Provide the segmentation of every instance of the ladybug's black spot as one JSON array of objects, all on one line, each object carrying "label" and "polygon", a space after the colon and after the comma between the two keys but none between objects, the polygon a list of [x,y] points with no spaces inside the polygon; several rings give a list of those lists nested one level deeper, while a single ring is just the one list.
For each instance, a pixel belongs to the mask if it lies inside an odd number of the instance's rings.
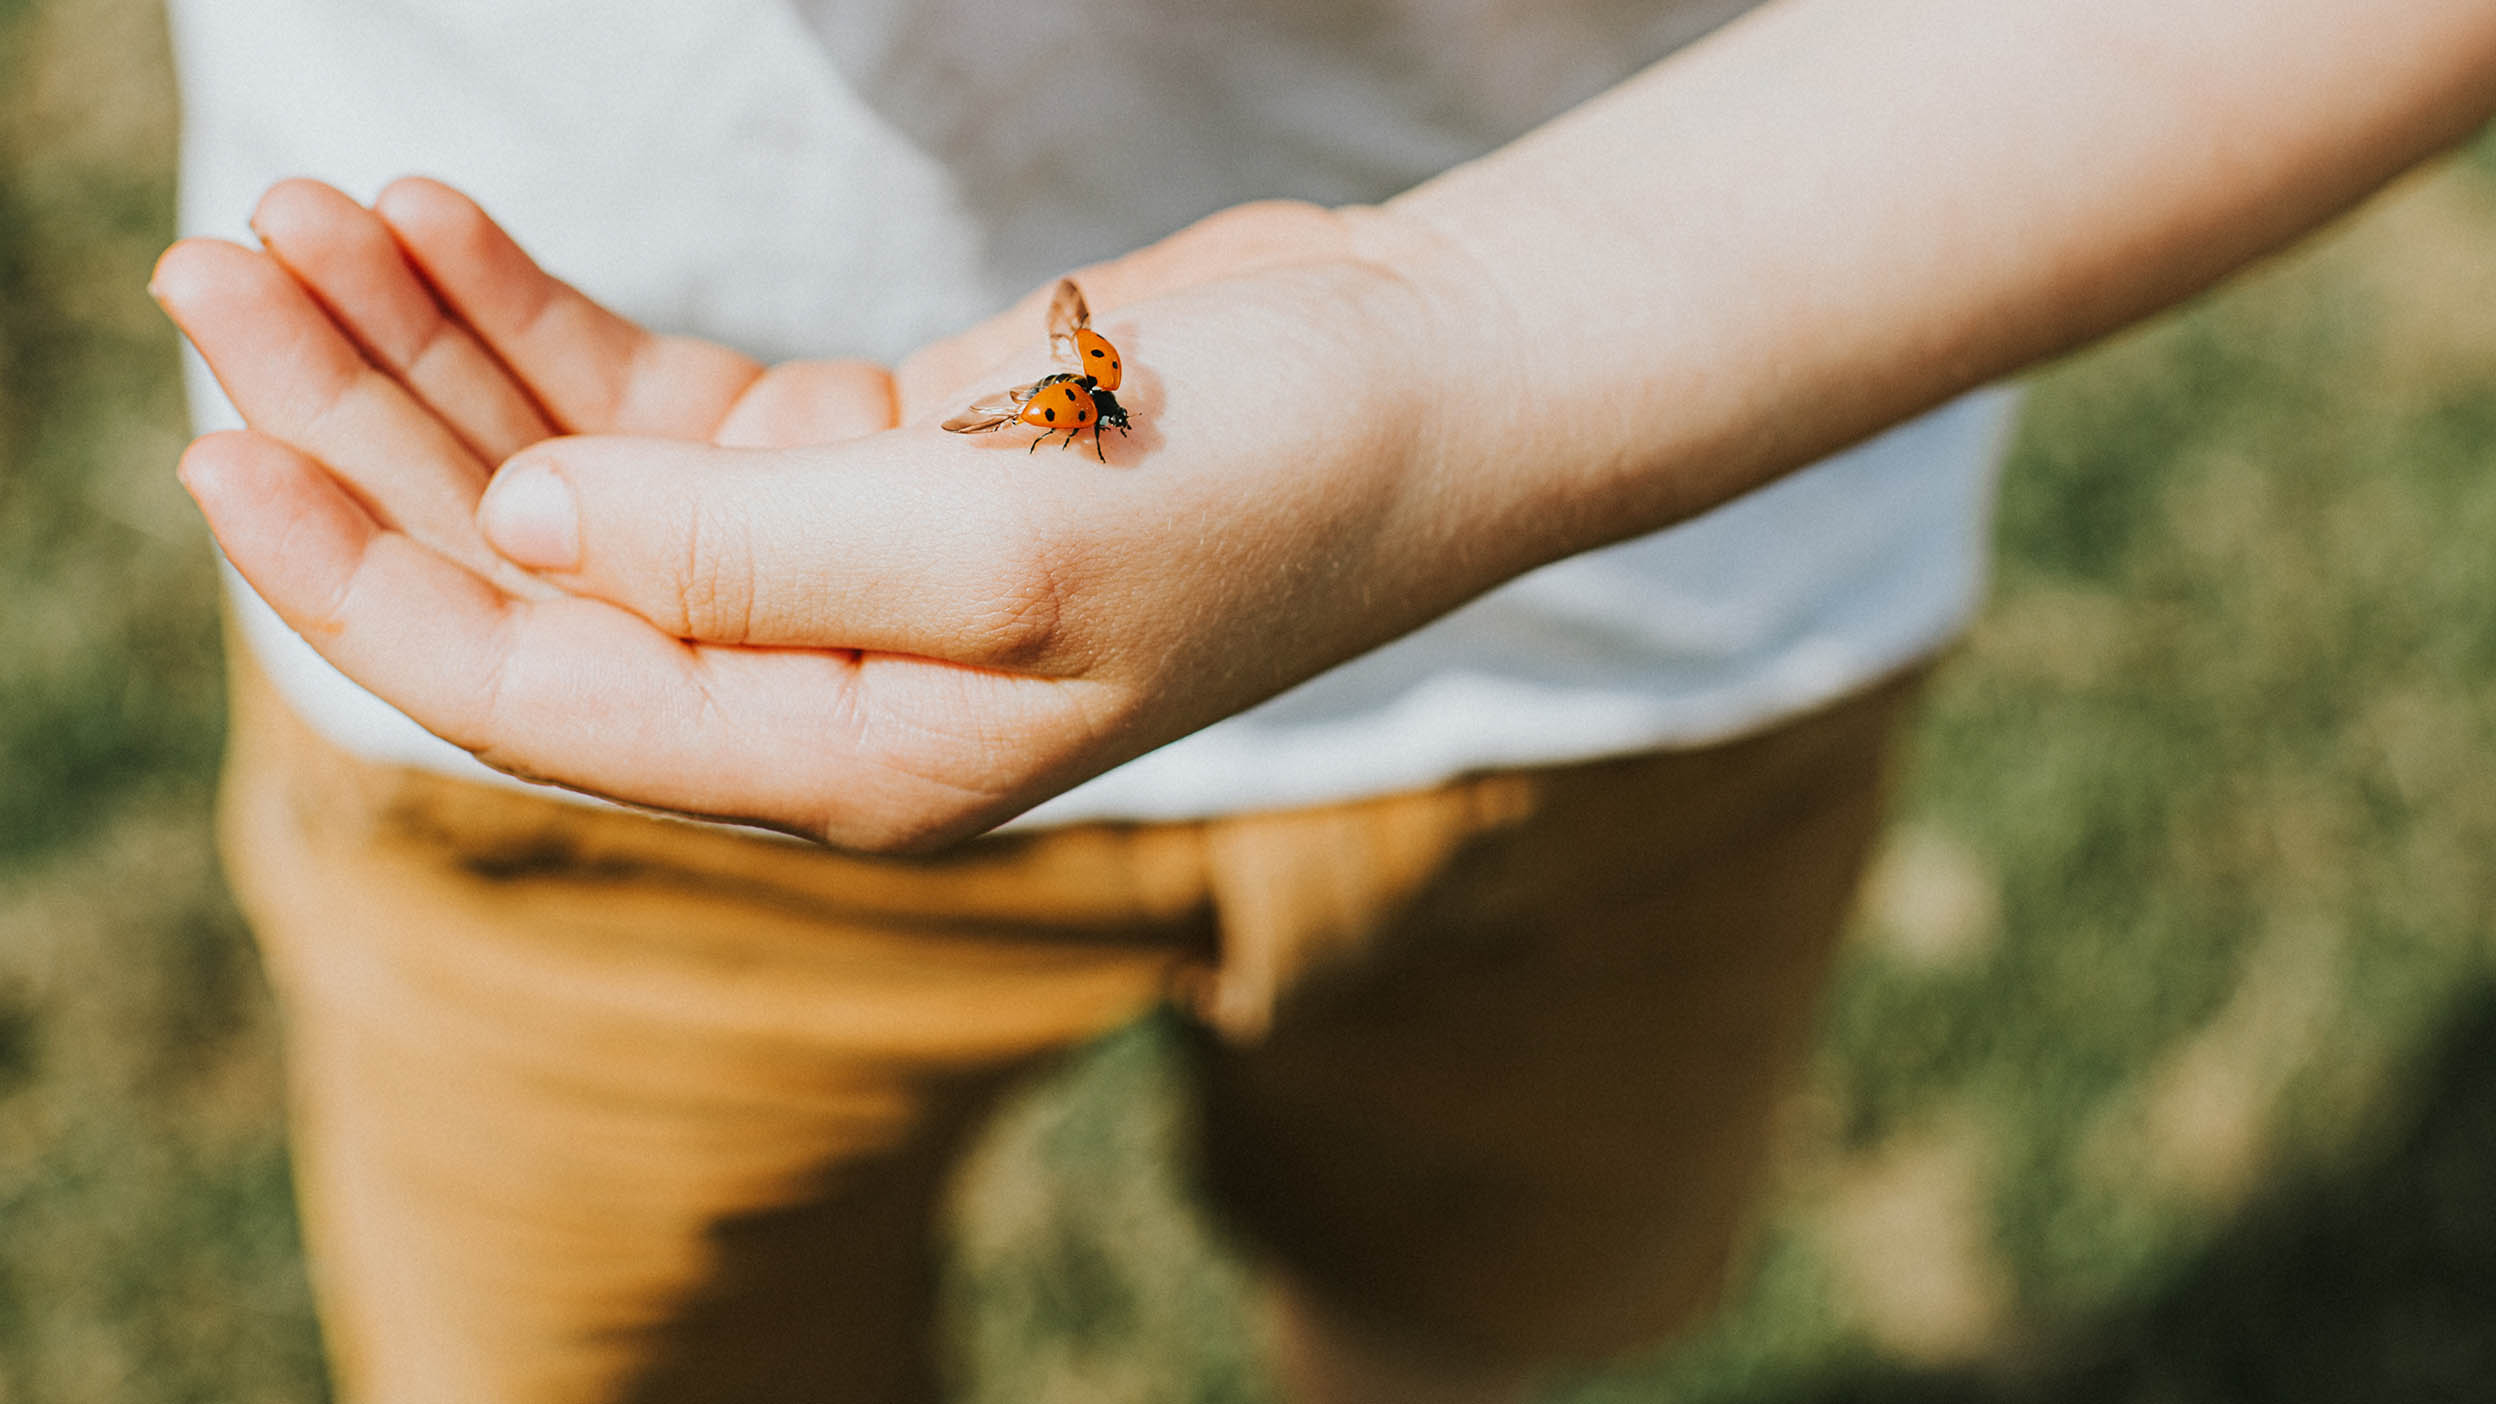
[{"label": "ladybug's black spot", "polygon": [[1057,417],[1057,411],[1052,408],[1050,409],[1044,409],[1044,414],[1047,420],[1053,423]]},{"label": "ladybug's black spot", "polygon": [[1100,348],[1094,348],[1089,353],[1091,357],[1098,358],[1103,357],[1105,354]]}]

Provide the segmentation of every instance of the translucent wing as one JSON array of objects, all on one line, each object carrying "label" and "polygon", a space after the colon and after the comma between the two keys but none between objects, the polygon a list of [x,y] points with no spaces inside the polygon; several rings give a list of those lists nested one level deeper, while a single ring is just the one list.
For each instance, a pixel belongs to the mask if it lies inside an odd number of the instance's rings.
[{"label": "translucent wing", "polygon": [[976,433],[997,430],[1014,421],[1017,411],[1011,407],[997,408],[989,402],[980,402],[942,421],[942,429],[957,433]]},{"label": "translucent wing", "polygon": [[996,395],[983,398],[942,422],[942,429],[958,433],[976,433],[993,431],[1015,421],[1031,396],[1051,381],[1041,381],[1013,388]]},{"label": "translucent wing", "polygon": [[1061,278],[1054,289],[1047,317],[1048,338],[1053,350],[1064,342],[1071,348],[1073,332],[1089,325],[1089,309],[1083,294],[1073,278]]}]

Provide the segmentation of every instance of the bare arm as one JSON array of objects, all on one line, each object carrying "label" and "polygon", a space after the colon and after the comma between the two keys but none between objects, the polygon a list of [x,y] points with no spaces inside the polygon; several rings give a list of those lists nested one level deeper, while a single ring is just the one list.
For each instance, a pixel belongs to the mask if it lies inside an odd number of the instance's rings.
[{"label": "bare arm", "polygon": [[1782,0],[1499,152],[1428,183],[1388,207],[1444,239],[1451,255],[1433,284],[1529,371],[1532,394],[1494,425],[1470,414],[1467,431],[1488,461],[1548,464],[1530,511],[1562,532],[1554,555],[1687,517],[1965,389],[2077,345],[2171,303],[2304,233],[2426,156],[2463,138],[2496,107],[2496,7],[2479,0]]}]

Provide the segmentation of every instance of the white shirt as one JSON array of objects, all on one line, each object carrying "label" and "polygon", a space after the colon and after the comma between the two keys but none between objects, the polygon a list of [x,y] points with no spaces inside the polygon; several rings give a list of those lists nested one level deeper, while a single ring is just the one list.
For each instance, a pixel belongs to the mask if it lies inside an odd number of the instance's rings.
[{"label": "white shirt", "polygon": [[[1750,6],[1748,0],[1206,0],[1060,5],[1021,0],[172,0],[185,117],[182,229],[248,240],[244,217],[276,179],[313,174],[366,199],[396,175],[430,173],[471,192],[557,274],[646,325],[723,340],[762,358],[858,354],[888,360],[968,324],[1064,269],[1150,242],[1202,214],[1255,197],[1374,202],[1507,141]],[[1981,594],[1991,493],[2013,397],[1977,394],[1684,525],[1533,572],[1405,638],[1070,791],[1017,822],[1172,818],[1301,805],[1427,785],[1472,769],[1558,763],[1732,737],[1836,698],[1937,649],[1962,628]],[[242,631],[292,704],[334,741],[366,756],[509,783],[335,672],[236,581]],[[237,421],[194,361],[194,405],[203,430]]]}]

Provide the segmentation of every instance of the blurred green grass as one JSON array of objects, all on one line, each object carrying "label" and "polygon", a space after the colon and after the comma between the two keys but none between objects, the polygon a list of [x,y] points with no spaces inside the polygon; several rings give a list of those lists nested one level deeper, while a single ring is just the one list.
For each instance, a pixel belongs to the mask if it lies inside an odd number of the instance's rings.
[{"label": "blurred green grass", "polygon": [[[2496,139],[2486,139],[2287,261],[2040,377],[2003,500],[1997,602],[1937,681],[1807,1091],[1791,1116],[1777,1205],[1741,1297],[1707,1335],[1571,1385],[1576,1401],[2463,1399],[2496,1375],[2496,766]],[[0,520],[0,1403],[307,1401],[325,1397],[287,1196],[273,1022],[241,928],[214,874],[207,829],[220,721],[212,556],[168,471],[184,437],[172,339],[140,290],[169,229],[173,114],[159,19],[144,0],[0,0]],[[1269,1397],[1239,1331],[1245,1280],[1168,1166],[1183,1123],[1164,1030],[1150,1024],[1107,1041],[1011,1109],[972,1167],[950,1298],[974,1400],[1250,1402]]]}]

